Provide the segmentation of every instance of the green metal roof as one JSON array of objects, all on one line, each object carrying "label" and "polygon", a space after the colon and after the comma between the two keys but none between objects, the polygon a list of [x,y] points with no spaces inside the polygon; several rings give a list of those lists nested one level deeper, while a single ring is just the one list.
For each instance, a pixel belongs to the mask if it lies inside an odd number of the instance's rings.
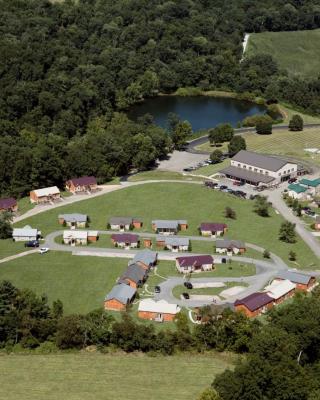
[{"label": "green metal roof", "polygon": [[312,180],[306,179],[304,178],[300,180],[299,183],[300,184],[307,186],[314,187],[318,187],[316,186],[320,185],[320,178]]},{"label": "green metal roof", "polygon": [[299,194],[300,193],[302,193],[306,191],[307,190],[306,188],[301,186],[298,184],[289,184],[288,186],[288,190],[294,191],[295,192]]}]

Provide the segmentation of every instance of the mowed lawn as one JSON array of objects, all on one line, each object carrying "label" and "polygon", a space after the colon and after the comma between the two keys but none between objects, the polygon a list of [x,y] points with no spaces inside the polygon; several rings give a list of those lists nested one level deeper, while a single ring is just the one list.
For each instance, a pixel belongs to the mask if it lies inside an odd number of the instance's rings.
[{"label": "mowed lawn", "polygon": [[30,248],[25,248],[24,246],[24,242],[15,242],[11,239],[5,239],[7,240],[0,239],[0,259],[16,254],[26,251],[30,250]]},{"label": "mowed lawn", "polygon": [[161,356],[153,357],[141,354],[135,355],[116,354],[112,355],[79,353],[75,354],[51,355],[13,355],[0,357],[0,367],[1,371],[0,384],[0,398],[8,400],[59,400],[63,399],[74,400],[149,400],[153,399],[160,400],[172,399],[177,400],[195,400],[203,390],[210,385],[217,374],[222,372],[228,367],[232,367],[232,357],[223,354],[201,355],[180,355],[168,357]]},{"label": "mowed lawn", "polygon": [[281,68],[288,70],[290,74],[297,74],[306,77],[317,77],[320,69],[320,29],[315,30],[311,30],[287,32],[267,32],[254,34],[250,34],[248,45],[246,52],[246,56],[252,56],[260,53],[271,54]]},{"label": "mowed lawn", "polygon": [[[262,246],[277,254],[287,260],[289,251],[294,250],[297,254],[297,260],[302,268],[315,267],[319,265],[319,261],[299,237],[296,244],[286,244],[278,240],[278,234],[283,218],[272,210],[269,218],[258,217],[253,211],[253,202],[248,200],[242,200],[231,195],[208,189],[201,185],[181,183],[155,183],[135,186],[123,189],[101,196],[39,214],[20,222],[16,226],[23,226],[28,224],[39,229],[45,234],[63,228],[57,221],[58,214],[76,212],[88,214],[91,220],[90,227],[94,229],[106,229],[106,223],[111,216],[132,216],[142,218],[144,223],[142,231],[151,231],[151,219],[188,219],[189,229],[181,234],[190,235],[198,235],[198,227],[201,222],[225,222],[229,225],[228,238],[239,239]],[[233,208],[237,214],[237,220],[225,220],[224,215],[225,206]]]},{"label": "mowed lawn", "polygon": [[128,259],[85,256],[72,256],[71,253],[57,252],[51,252],[43,255],[35,254],[29,255],[4,263],[0,265],[0,280],[9,280],[20,289],[27,288],[33,290],[39,295],[46,294],[51,305],[54,300],[60,299],[63,303],[65,313],[86,313],[102,306],[105,295],[111,290],[117,279],[127,267]]},{"label": "mowed lawn", "polygon": [[247,144],[247,149],[262,153],[288,156],[312,162],[320,165],[320,154],[313,154],[305,151],[304,149],[312,148],[316,148],[320,149],[320,128],[306,128],[300,132],[294,132],[287,130],[279,130],[281,131],[274,130],[271,135],[260,135],[248,132],[243,135]]}]

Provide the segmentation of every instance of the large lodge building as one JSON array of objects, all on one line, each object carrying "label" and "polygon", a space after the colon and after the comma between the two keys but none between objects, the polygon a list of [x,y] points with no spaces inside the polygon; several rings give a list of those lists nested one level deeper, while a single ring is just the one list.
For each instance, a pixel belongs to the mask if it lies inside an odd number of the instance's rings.
[{"label": "large lodge building", "polygon": [[245,150],[240,150],[231,160],[231,165],[230,165],[219,172],[228,178],[244,182],[256,186],[260,185],[271,186],[290,179],[297,176],[298,172],[298,165],[273,156],[268,156]]}]

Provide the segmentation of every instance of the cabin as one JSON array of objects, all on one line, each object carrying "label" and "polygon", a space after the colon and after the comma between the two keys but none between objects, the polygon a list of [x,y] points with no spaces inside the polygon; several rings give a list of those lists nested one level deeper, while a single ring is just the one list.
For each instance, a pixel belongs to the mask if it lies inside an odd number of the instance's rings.
[{"label": "cabin", "polygon": [[111,237],[112,244],[117,247],[129,249],[131,248],[135,248],[139,247],[140,241],[139,236],[134,234],[125,233],[121,233],[119,234],[113,234]]},{"label": "cabin", "polygon": [[158,247],[161,247],[165,249],[171,250],[172,252],[187,251],[189,250],[190,246],[190,242],[188,238],[182,237],[161,236],[156,237],[156,243]]},{"label": "cabin", "polygon": [[292,198],[294,199],[301,200],[305,200],[309,198],[307,190],[307,188],[298,184],[289,184],[288,187],[287,195]]},{"label": "cabin", "polygon": [[83,176],[85,177],[73,178],[71,179],[66,182],[65,185],[66,190],[74,194],[79,193],[87,192],[89,193],[97,191],[98,187],[96,179],[94,176]]},{"label": "cabin", "polygon": [[305,291],[311,291],[317,285],[316,278],[315,276],[310,275],[301,273],[301,272],[292,271],[288,270],[289,271],[283,271],[278,274],[274,279],[280,281],[284,280],[288,280],[296,284],[296,290]]},{"label": "cabin", "polygon": [[176,266],[177,270],[181,273],[188,273],[205,271],[209,271],[213,269],[213,265],[214,261],[212,256],[210,255],[195,255],[193,256],[187,256],[177,257],[176,260]]},{"label": "cabin", "polygon": [[199,230],[200,230],[200,234],[203,236],[209,236],[213,237],[222,236],[227,232],[227,225],[223,223],[205,222],[201,224]]},{"label": "cabin", "polygon": [[30,226],[26,225],[25,227],[21,228],[14,228],[13,231],[12,235],[13,241],[17,242],[18,241],[32,241],[37,240],[39,239],[41,235],[41,231],[39,231],[36,229],[31,228]]},{"label": "cabin", "polygon": [[150,298],[140,300],[138,308],[138,317],[142,319],[155,321],[158,322],[162,322],[173,321],[176,315],[181,311],[181,307],[176,304],[171,304],[164,300],[156,301]]},{"label": "cabin", "polygon": [[80,214],[74,213],[72,214],[62,214],[58,216],[58,220],[60,225],[65,225],[74,229],[75,228],[83,228],[87,226],[88,216],[83,214]]},{"label": "cabin", "polygon": [[244,312],[246,316],[250,318],[255,317],[262,314],[266,312],[273,307],[274,299],[266,293],[256,292],[242,299],[235,301],[234,306],[235,310],[239,312]]},{"label": "cabin", "polygon": [[137,252],[133,259],[129,261],[128,265],[135,264],[137,264],[141,266],[146,270],[148,270],[156,265],[158,256],[157,252],[152,251],[147,249]]},{"label": "cabin", "polygon": [[131,217],[111,217],[108,223],[108,226],[113,230],[117,230],[121,231],[130,230],[134,228],[139,229],[142,227],[142,222],[140,219]]},{"label": "cabin", "polygon": [[71,230],[65,230],[63,233],[63,240],[64,244],[67,244],[72,246],[81,245],[87,245],[89,241],[90,242],[95,242],[98,240],[99,236],[99,232],[97,231],[72,230]]},{"label": "cabin", "polygon": [[138,264],[130,264],[127,268],[127,269],[124,273],[120,278],[118,282],[119,283],[123,283],[129,285],[134,288],[142,287],[147,278],[148,274],[148,271],[144,268]]},{"label": "cabin", "polygon": [[104,302],[104,309],[106,310],[121,311],[125,311],[130,303],[132,302],[134,298],[136,293],[136,289],[126,284],[116,284],[112,289],[106,296]]},{"label": "cabin", "polygon": [[276,305],[281,303],[295,294],[296,284],[288,280],[274,280],[270,285],[266,286],[264,291],[268,294],[268,296],[274,299],[274,304]]},{"label": "cabin", "polygon": [[245,253],[246,250],[245,243],[239,240],[220,239],[216,241],[215,245],[216,249],[216,253],[223,254],[231,255],[236,254],[241,254]]},{"label": "cabin", "polygon": [[14,198],[4,198],[0,199],[0,212],[16,212],[18,211],[18,207],[17,200]]},{"label": "cabin", "polygon": [[60,191],[57,186],[53,186],[53,187],[44,188],[31,191],[30,194],[30,199],[31,203],[37,204],[41,204],[51,202],[59,201],[61,198]]},{"label": "cabin", "polygon": [[188,226],[187,221],[185,220],[153,220],[152,223],[152,229],[157,233],[163,235],[173,235],[177,234],[179,230],[187,230]]}]

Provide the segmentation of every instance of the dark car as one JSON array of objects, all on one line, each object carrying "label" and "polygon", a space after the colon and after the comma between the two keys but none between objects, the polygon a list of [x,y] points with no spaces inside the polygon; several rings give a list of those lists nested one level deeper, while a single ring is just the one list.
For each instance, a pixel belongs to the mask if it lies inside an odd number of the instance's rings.
[{"label": "dark car", "polygon": [[193,286],[191,282],[184,282],[184,286],[188,289],[193,289]]},{"label": "dark car", "polygon": [[221,261],[221,263],[226,264],[227,260],[226,258],[222,258]]},{"label": "dark car", "polygon": [[224,185],[222,185],[218,188],[222,191],[228,189],[228,186]]},{"label": "dark car", "polygon": [[154,291],[156,293],[160,293],[161,291],[161,290],[160,286],[155,286]]},{"label": "dark car", "polygon": [[188,293],[184,292],[185,293],[182,293],[183,298],[186,299],[190,299],[190,297]]},{"label": "dark car", "polygon": [[190,168],[184,168],[183,171],[185,172],[189,172],[193,170]]},{"label": "dark car", "polygon": [[31,240],[33,241],[29,241],[24,244],[25,247],[39,247],[39,241],[35,240]]},{"label": "dark car", "polygon": [[297,181],[297,178],[290,178],[288,181],[288,183],[293,183]]}]

